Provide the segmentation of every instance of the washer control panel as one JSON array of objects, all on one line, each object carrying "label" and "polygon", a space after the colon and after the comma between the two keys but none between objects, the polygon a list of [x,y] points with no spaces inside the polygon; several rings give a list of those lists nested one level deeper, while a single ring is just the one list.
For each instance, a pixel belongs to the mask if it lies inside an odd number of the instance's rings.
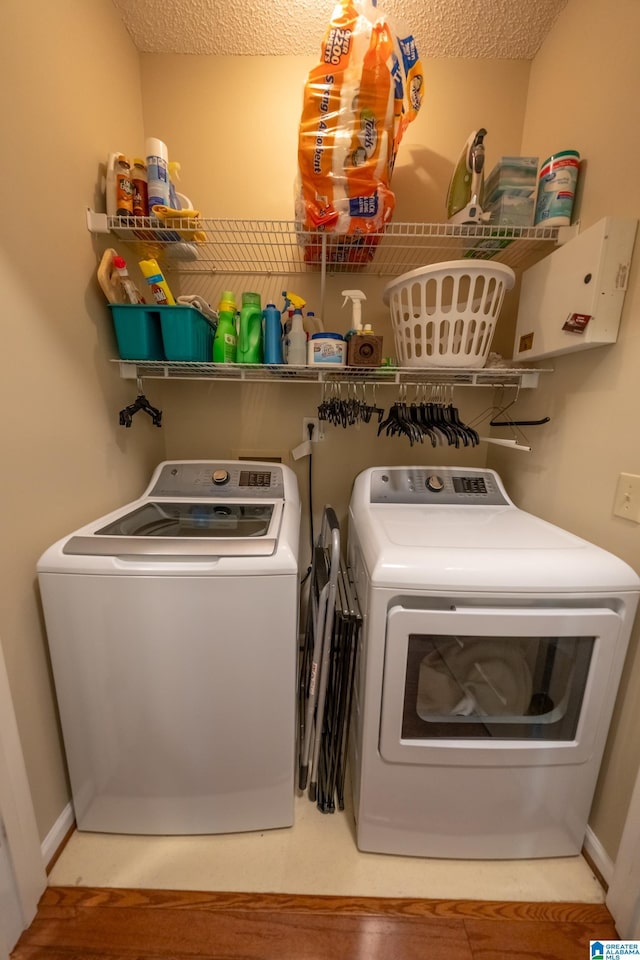
[{"label": "washer control panel", "polygon": [[240,498],[248,500],[261,499],[284,499],[284,482],[282,469],[277,465],[256,464],[242,461],[224,462],[213,461],[196,463],[170,463],[163,466],[156,480],[152,485],[146,495],[151,497],[186,498],[202,499],[207,498]]},{"label": "washer control panel", "polygon": [[370,499],[371,503],[409,504],[478,505],[505,505],[510,504],[495,473],[488,470],[440,467],[391,468],[372,470]]}]

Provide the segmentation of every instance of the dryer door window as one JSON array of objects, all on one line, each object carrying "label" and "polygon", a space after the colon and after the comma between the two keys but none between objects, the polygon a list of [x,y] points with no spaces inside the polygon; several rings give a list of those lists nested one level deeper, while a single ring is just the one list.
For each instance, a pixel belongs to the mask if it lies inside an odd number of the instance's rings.
[{"label": "dryer door window", "polygon": [[410,634],[408,640],[402,726],[402,739],[478,738],[551,740],[571,740],[576,736],[595,637],[495,637]]},{"label": "dryer door window", "polygon": [[579,609],[458,607],[447,610],[410,610],[398,605],[388,612],[383,681],[380,745],[381,755],[389,761],[493,764],[507,760],[524,763],[551,763],[584,762],[591,753],[601,714],[612,709],[624,653],[619,641],[621,620],[617,613],[608,609]]}]

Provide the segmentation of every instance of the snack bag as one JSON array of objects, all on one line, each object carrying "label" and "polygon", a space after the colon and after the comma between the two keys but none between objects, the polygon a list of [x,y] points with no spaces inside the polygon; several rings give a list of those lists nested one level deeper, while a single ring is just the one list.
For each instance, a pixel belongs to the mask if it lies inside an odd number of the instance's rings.
[{"label": "snack bag", "polygon": [[[392,216],[395,200],[390,181],[399,145],[407,125],[416,116],[421,104],[423,80],[422,69],[413,37],[404,31],[399,39],[387,17],[380,13],[370,0],[339,0],[323,39],[320,63],[311,70],[306,83],[299,132],[298,165],[299,170],[296,192],[296,220],[309,232],[331,232],[345,239],[329,246],[331,261],[365,262],[371,258],[379,237],[375,238]],[[306,243],[306,259],[315,260],[320,246],[320,238]]]}]

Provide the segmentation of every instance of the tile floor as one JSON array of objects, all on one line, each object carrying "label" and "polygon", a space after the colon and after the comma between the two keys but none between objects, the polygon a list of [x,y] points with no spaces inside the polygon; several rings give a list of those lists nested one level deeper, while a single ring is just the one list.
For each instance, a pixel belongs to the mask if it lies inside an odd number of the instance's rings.
[{"label": "tile floor", "polygon": [[602,904],[605,893],[583,857],[521,861],[447,861],[362,853],[357,850],[351,811],[324,816],[306,797],[297,797],[295,826],[291,829],[219,836],[177,837],[152,837],[74,833],[48,878],[51,885],[127,887],[140,888],[358,896],[540,901],[567,900]]}]

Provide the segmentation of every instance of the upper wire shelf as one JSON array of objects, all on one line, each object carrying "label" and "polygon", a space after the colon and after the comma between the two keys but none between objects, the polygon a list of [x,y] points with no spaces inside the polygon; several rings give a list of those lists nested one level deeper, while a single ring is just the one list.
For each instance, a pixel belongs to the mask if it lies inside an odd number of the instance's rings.
[{"label": "upper wire shelf", "polygon": [[95,233],[112,233],[125,242],[153,248],[156,255],[161,255],[165,247],[179,243],[189,245],[184,258],[171,257],[171,268],[184,273],[256,274],[355,273],[364,275],[395,276],[420,266],[455,259],[492,259],[518,270],[530,266],[576,234],[578,227],[520,227],[493,225],[457,225],[438,223],[389,223],[382,232],[358,238],[305,230],[293,220],[185,219],[171,221],[171,230],[153,218],[117,218],[87,210],[88,229]]}]

